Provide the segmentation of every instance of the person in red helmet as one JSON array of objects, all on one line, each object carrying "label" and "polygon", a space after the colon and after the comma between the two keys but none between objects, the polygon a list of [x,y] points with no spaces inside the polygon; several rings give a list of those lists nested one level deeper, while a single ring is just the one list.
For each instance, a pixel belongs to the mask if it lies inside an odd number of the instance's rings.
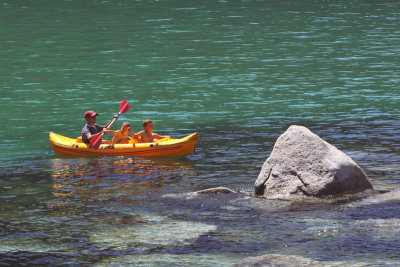
[{"label": "person in red helmet", "polygon": [[[99,114],[95,112],[90,110],[85,113],[85,119],[87,123],[83,128],[81,133],[82,139],[83,142],[89,144],[91,139],[95,136],[104,133],[108,132],[107,131],[106,127],[111,123],[111,121],[107,124],[104,126],[96,124],[96,118]],[[114,114],[114,118],[118,119],[118,116]]]}]

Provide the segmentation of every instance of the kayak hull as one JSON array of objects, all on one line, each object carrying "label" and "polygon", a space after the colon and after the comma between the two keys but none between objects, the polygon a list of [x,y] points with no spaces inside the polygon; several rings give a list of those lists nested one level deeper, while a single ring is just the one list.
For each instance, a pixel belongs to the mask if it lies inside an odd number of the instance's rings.
[{"label": "kayak hull", "polygon": [[113,145],[107,144],[101,144],[99,148],[95,149],[89,144],[78,142],[74,139],[70,138],[51,132],[49,134],[50,144],[56,153],[65,155],[84,156],[117,156],[140,157],[177,157],[186,156],[194,153],[196,145],[198,144],[198,134],[197,132],[180,139],[163,139],[153,143],[120,144]]}]

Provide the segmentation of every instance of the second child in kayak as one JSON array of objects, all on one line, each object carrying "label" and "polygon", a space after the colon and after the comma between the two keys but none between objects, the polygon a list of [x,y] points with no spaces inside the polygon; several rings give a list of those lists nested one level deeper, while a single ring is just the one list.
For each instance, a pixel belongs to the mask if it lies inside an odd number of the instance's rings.
[{"label": "second child in kayak", "polygon": [[140,143],[150,143],[155,141],[155,139],[159,139],[158,140],[165,138],[170,138],[170,136],[162,136],[155,133],[153,133],[154,127],[154,126],[151,120],[147,119],[148,120],[144,120],[143,123],[144,131],[141,131],[134,136],[139,140],[140,140]]}]

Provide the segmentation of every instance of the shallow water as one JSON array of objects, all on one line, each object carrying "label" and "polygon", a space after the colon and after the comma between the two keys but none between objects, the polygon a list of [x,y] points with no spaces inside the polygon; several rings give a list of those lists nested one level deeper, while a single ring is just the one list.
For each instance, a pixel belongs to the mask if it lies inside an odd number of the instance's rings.
[{"label": "shallow water", "polygon": [[[347,3],[307,1],[266,2],[262,1],[219,1],[202,3],[197,1],[72,1],[56,2],[43,0],[33,2],[7,1],[0,3],[0,109],[3,121],[0,133],[0,264],[62,265],[233,266],[246,257],[275,254],[279,264],[293,265],[306,262],[318,265],[397,265],[399,260],[399,159],[400,113],[398,108],[400,73],[399,61],[400,7],[398,1],[354,1]],[[375,189],[387,193],[307,202],[266,201],[253,197],[253,186],[263,163],[270,153],[277,138],[292,124],[303,125],[346,153],[364,169]],[[180,137],[198,130],[200,139],[196,154],[182,158],[84,158],[55,155],[48,143],[49,130],[70,137],[78,136],[84,124],[83,113],[89,109],[99,112],[98,122],[104,124],[110,120],[124,98],[132,105],[131,110],[120,118],[113,128],[117,129],[125,120],[134,125],[134,131],[141,131],[141,121],[149,117],[153,120],[157,133]],[[240,193],[234,196],[187,198],[168,198],[163,195],[189,192],[222,185]]]}]

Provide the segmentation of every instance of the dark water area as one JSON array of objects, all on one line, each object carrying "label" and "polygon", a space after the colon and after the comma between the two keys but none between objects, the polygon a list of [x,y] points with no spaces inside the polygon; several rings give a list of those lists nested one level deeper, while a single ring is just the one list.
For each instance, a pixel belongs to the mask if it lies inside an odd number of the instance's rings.
[{"label": "dark water area", "polygon": [[[398,1],[323,1],[68,1],[2,1],[0,7],[0,109],[2,119],[0,136],[0,265],[153,266],[233,266],[247,257],[273,255],[280,265],[351,266],[395,266],[399,263],[400,145],[400,118],[399,101],[400,67],[398,57],[400,45],[400,6]],[[294,202],[258,199],[253,196],[254,183],[277,138],[293,124],[304,126],[347,154],[363,168],[376,191],[353,196]],[[52,131],[70,137],[77,137],[84,124],[83,114],[87,109],[99,112],[98,122],[104,124],[112,118],[124,98],[132,105],[131,111],[121,116],[113,128],[117,129],[127,120],[138,133],[143,119],[152,118],[157,133],[180,137],[198,131],[200,139],[195,154],[181,158],[69,157],[55,154],[49,144],[48,133]],[[165,195],[186,193],[222,185],[238,192],[238,195],[170,198]]]}]

